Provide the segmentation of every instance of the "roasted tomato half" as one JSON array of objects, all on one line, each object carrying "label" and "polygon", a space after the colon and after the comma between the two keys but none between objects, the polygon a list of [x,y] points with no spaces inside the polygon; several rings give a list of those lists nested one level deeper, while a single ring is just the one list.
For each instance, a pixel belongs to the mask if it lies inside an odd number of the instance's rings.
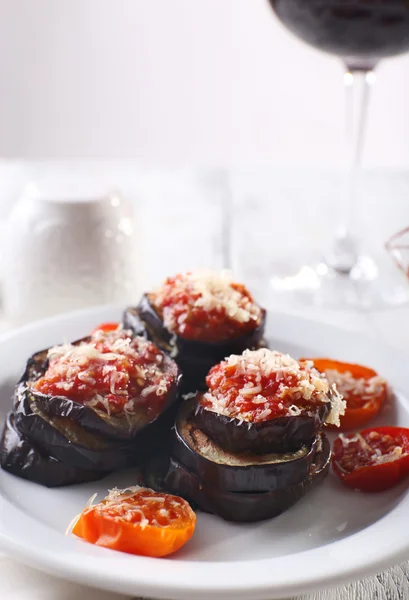
[{"label": "roasted tomato half", "polygon": [[396,427],[378,427],[364,430],[358,433],[346,435],[341,434],[334,442],[332,460],[334,471],[344,484],[352,488],[367,492],[379,492],[390,488],[397,484],[409,474],[409,429]]},{"label": "roasted tomato half", "polygon": [[191,538],[194,532],[196,521],[196,516],[188,503],[180,497],[153,491],[148,488],[134,487],[123,490],[112,489],[106,498],[98,504],[89,507],[84,510],[76,522],[72,530],[75,535],[91,543],[108,548],[128,553],[154,557],[164,557],[177,551]]},{"label": "roasted tomato half", "polygon": [[340,419],[340,430],[347,430],[356,429],[363,426],[378,414],[387,396],[387,382],[372,369],[361,365],[347,363],[324,358],[312,359],[316,369],[325,375],[330,384],[335,384],[338,391],[343,397],[346,403],[345,413]]}]

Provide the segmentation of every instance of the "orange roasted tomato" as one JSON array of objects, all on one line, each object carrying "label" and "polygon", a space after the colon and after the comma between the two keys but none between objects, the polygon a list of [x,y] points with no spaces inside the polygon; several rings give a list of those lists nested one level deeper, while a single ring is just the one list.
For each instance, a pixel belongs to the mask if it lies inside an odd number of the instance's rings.
[{"label": "orange roasted tomato", "polygon": [[361,427],[367,423],[378,414],[387,396],[387,382],[372,369],[364,366],[323,358],[310,359],[318,371],[323,372],[331,385],[335,383],[338,391],[343,397],[346,403],[345,413],[340,419],[341,423],[340,430],[349,430]]},{"label": "orange roasted tomato", "polygon": [[168,278],[159,290],[148,294],[149,301],[160,316],[167,329],[185,339],[206,342],[218,342],[236,338],[252,332],[262,324],[262,309],[256,304],[251,295],[244,285],[234,282],[228,273],[217,273],[205,270],[194,273],[189,272]]},{"label": "orange roasted tomato", "polygon": [[334,471],[341,481],[349,487],[366,492],[378,492],[391,488],[409,475],[409,429],[396,427],[381,427],[364,430],[358,433],[346,435],[342,434],[335,440],[332,450],[332,462]]},{"label": "orange roasted tomato", "polygon": [[90,543],[116,550],[133,554],[154,557],[164,557],[177,551],[191,538],[195,530],[196,516],[188,503],[180,497],[154,491],[150,489],[136,486],[123,490],[112,489],[103,501],[98,504],[85,508],[72,528],[72,533]]}]

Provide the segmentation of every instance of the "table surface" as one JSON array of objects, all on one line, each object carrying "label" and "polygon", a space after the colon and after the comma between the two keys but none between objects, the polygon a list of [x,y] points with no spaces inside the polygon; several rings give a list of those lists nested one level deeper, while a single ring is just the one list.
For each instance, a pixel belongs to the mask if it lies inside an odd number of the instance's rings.
[{"label": "table surface", "polygon": [[[275,263],[271,261],[302,248],[312,249],[311,255],[328,242],[336,221],[344,187],[342,174],[304,171],[295,173],[263,169],[234,172],[217,171],[139,172],[127,168],[116,172],[117,183],[130,197],[135,198],[141,234],[140,245],[145,271],[140,274],[141,290],[163,278],[166,274],[197,266],[232,267],[237,278],[248,282],[258,299],[270,309],[283,309],[283,301],[271,293],[267,282]],[[369,234],[371,247],[379,249],[388,236],[409,223],[408,197],[409,193],[409,173],[389,173],[375,172],[366,174],[361,184],[362,205],[356,217],[365,216],[364,225]],[[348,328],[360,335],[370,335],[402,350],[409,348],[409,307],[371,313],[343,310],[328,310],[312,305],[285,305],[288,312]],[[64,600],[69,597],[105,600],[116,600],[124,597],[94,591],[44,575],[17,563],[9,557],[0,556],[0,587],[7,598]],[[327,590],[300,597],[299,600],[403,600],[409,598],[409,562],[374,576],[333,590]],[[2,326],[7,329],[7,321],[3,315]],[[49,167],[43,165],[43,177]],[[156,228],[152,237],[152,222]],[[233,217],[226,221],[226,213]]]}]

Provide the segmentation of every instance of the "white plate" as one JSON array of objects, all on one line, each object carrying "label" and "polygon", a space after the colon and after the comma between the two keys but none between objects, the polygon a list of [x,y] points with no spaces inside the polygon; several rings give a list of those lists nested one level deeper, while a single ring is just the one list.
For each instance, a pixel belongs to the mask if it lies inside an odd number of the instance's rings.
[{"label": "white plate", "polygon": [[[0,472],[0,543],[3,549],[31,565],[69,579],[118,592],[161,598],[207,600],[215,595],[227,599],[262,599],[283,597],[349,581],[388,566],[409,555],[409,537],[407,533],[407,516],[409,512],[409,498],[404,485],[385,493],[370,495],[355,493],[343,487],[331,474],[322,485],[281,516],[269,521],[243,525],[227,523],[216,517],[199,513],[196,533],[187,546],[170,559],[154,559],[123,554],[99,548],[63,534],[67,525],[96,490],[103,497],[108,487],[128,485],[134,482],[133,472],[129,471],[111,476],[100,482],[52,490],[24,481],[4,472]],[[380,423],[409,426],[409,382],[406,377],[408,358],[376,343],[334,328],[274,313],[269,318],[270,341],[275,348],[290,352],[295,356],[322,355],[366,363],[377,369],[392,382],[397,396],[395,407],[381,416]],[[0,406],[3,415],[10,407],[10,390],[29,355],[35,351],[61,341],[80,337],[101,321],[119,319],[121,312],[118,308],[106,307],[71,314],[34,324],[11,333],[0,340],[0,362],[2,366]]]}]

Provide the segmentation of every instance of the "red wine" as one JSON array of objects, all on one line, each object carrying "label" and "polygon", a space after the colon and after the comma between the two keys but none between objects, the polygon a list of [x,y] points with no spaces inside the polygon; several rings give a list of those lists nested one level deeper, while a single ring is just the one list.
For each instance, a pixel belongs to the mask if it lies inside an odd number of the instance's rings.
[{"label": "red wine", "polygon": [[275,12],[285,26],[301,39],[318,48],[345,58],[351,57],[366,62],[373,63],[383,57],[399,54],[409,50],[409,0],[269,0]]}]

